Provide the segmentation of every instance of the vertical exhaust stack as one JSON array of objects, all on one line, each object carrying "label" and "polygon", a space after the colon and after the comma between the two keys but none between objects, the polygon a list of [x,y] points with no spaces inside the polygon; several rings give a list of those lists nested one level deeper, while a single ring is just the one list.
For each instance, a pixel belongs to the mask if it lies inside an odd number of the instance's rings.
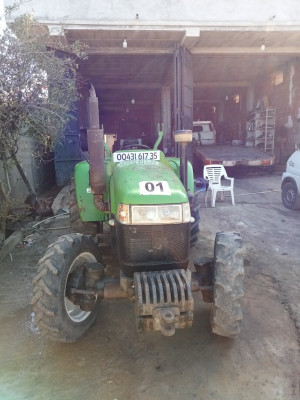
[{"label": "vertical exhaust stack", "polygon": [[105,205],[103,200],[103,196],[106,187],[105,176],[104,149],[104,140],[103,129],[100,129],[99,120],[98,101],[94,87],[91,84],[89,102],[89,129],[87,129],[88,149],[89,153],[90,175],[90,182],[91,190],[94,196],[94,202],[96,207],[105,212]]}]

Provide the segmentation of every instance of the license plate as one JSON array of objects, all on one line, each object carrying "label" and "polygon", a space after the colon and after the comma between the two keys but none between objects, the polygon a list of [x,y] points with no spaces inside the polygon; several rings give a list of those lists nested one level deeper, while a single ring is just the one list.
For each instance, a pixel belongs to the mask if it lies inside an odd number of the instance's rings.
[{"label": "license plate", "polygon": [[155,161],[159,161],[160,159],[160,151],[154,150],[152,151],[122,151],[113,153],[113,161],[118,163],[123,162],[134,162]]}]

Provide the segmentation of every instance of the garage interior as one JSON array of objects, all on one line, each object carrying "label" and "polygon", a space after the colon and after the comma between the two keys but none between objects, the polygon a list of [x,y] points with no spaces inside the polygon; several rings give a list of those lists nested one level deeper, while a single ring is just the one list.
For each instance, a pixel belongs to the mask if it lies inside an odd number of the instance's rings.
[{"label": "garage interior", "polygon": [[[58,186],[69,184],[75,164],[84,158],[81,152],[87,150],[86,131],[88,127],[88,100],[90,84],[94,85],[99,103],[100,126],[103,126],[106,141],[111,150],[119,150],[122,138],[139,138],[140,143],[152,147],[157,138],[158,124],[163,124],[164,138],[160,148],[168,155],[176,153],[172,133],[179,129],[192,129],[192,122],[201,120],[212,121],[218,137],[224,138],[224,144],[230,144],[237,140],[244,145],[247,137],[247,119],[252,110],[262,110],[268,106],[276,110],[274,147],[271,154],[275,156],[275,164],[284,165],[300,140],[300,47],[300,32],[286,27],[276,30],[241,28],[215,29],[207,27],[202,31],[198,28],[150,26],[146,27],[129,26],[121,30],[119,26],[83,26],[71,25],[64,32],[64,40],[71,44],[78,40],[86,45],[87,59],[78,61],[81,100],[78,106],[78,118],[71,122],[66,132],[64,142],[56,147],[55,164],[55,179]],[[192,161],[191,148],[188,157]]]},{"label": "garage interior", "polygon": [[[263,101],[276,109],[276,135],[285,135],[285,153],[278,162],[284,163],[287,156],[294,148],[294,138],[298,129],[297,122],[300,104],[300,95],[297,89],[300,82],[299,71],[299,48],[300,32],[288,30],[284,31],[218,30],[200,30],[196,28],[172,30],[154,28],[147,30],[71,29],[65,31],[65,39],[70,43],[79,40],[87,45],[88,59],[79,63],[79,73],[88,84],[94,84],[99,101],[100,120],[106,134],[142,135],[145,144],[152,145],[155,140],[157,123],[164,122],[164,129],[168,136],[176,128],[189,128],[183,123],[185,110],[180,110],[179,123],[176,127],[176,93],[174,93],[175,72],[174,55],[176,45],[189,55],[192,63],[188,79],[191,83],[192,97],[187,100],[192,102],[192,108],[189,113],[193,120],[212,120],[217,130],[221,123],[226,123],[229,128],[229,140],[238,139],[245,140],[247,114],[253,109],[260,106]],[[86,98],[81,105],[79,126],[83,129],[87,128],[86,113]]]}]

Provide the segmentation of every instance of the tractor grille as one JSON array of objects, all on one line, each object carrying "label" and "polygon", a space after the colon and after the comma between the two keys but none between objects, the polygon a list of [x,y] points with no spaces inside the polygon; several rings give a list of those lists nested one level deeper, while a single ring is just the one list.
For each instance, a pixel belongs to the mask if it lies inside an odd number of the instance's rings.
[{"label": "tractor grille", "polygon": [[187,268],[190,236],[190,223],[184,224],[154,225],[149,226],[141,225],[127,225],[117,224],[117,231],[118,256],[121,268],[126,275],[132,276],[134,272],[141,271],[181,268]]}]

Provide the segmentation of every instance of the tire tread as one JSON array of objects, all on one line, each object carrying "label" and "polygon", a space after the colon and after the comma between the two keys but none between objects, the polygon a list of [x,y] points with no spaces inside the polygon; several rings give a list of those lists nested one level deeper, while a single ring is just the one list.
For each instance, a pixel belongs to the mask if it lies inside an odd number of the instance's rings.
[{"label": "tire tread", "polygon": [[61,280],[65,270],[68,266],[66,264],[66,260],[70,259],[72,253],[78,248],[90,249],[88,250],[94,253],[97,260],[101,258],[99,249],[96,242],[89,236],[78,234],[68,234],[59,238],[53,246],[48,247],[47,251],[38,264],[38,269],[37,274],[33,280],[33,296],[31,302],[35,316],[35,320],[42,334],[53,340],[63,342],[73,342],[81,336],[96,319],[96,312],[92,311],[85,323],[82,323],[82,329],[77,326],[73,333],[69,322],[64,321],[63,317],[59,311],[61,301],[63,301],[60,294],[60,290]]},{"label": "tire tread", "polygon": [[215,270],[214,297],[211,314],[211,320],[212,332],[225,337],[234,338],[240,334],[242,317],[242,302],[244,295],[244,275],[243,254],[242,241],[239,234],[231,232],[221,232],[216,235],[215,246]]}]

